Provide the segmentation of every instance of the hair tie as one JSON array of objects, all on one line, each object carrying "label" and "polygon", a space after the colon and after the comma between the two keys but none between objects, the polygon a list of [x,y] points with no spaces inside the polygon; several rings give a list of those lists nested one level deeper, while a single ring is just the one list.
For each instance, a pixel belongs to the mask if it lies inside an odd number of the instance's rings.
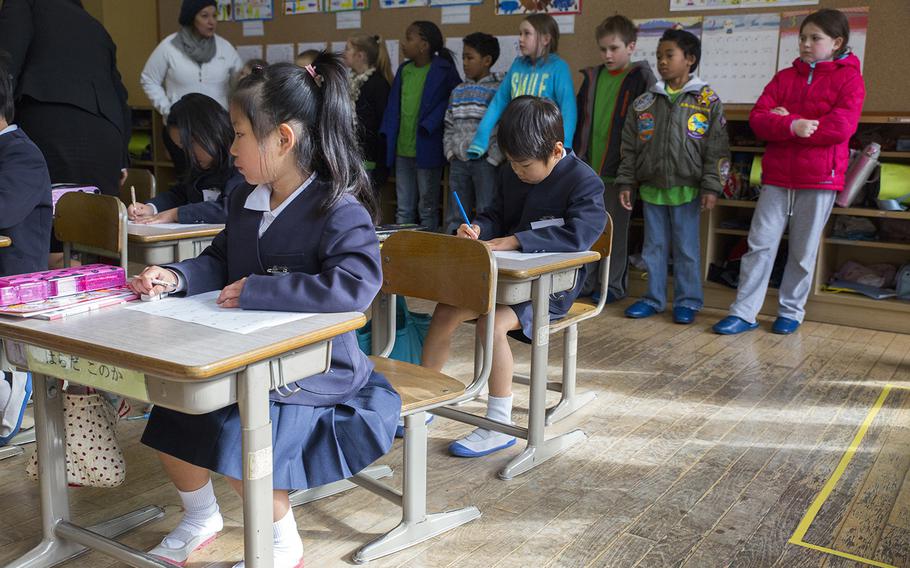
[{"label": "hair tie", "polygon": [[257,76],[261,76],[264,74],[265,66],[257,63],[252,66],[250,70],[250,75]]},{"label": "hair tie", "polygon": [[373,36],[374,41],[377,43],[377,44],[381,42],[381,38],[379,34]]},{"label": "hair tie", "polygon": [[318,87],[322,87],[324,80],[322,76],[317,73],[315,68],[313,64],[307,64],[304,68],[311,76]]}]

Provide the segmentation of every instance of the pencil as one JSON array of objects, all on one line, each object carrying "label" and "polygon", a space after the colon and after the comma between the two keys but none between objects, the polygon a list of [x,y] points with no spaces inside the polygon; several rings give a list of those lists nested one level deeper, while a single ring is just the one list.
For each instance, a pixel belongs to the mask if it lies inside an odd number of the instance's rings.
[{"label": "pencil", "polygon": [[135,208],[137,204],[135,188],[134,186],[131,186],[131,198],[133,207]]},{"label": "pencil", "polygon": [[174,287],[178,286],[174,283],[173,283],[158,279],[153,279],[151,280],[152,284],[157,285],[168,287]]},{"label": "pencil", "polygon": [[452,192],[462,217],[465,223],[470,229],[471,223],[464,208],[460,199],[456,191],[453,188]]}]

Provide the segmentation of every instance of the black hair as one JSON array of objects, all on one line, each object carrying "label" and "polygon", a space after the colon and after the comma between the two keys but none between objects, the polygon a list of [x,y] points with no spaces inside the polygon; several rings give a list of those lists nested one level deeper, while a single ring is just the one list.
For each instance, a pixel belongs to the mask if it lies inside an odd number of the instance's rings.
[{"label": "black hair", "polygon": [[348,193],[360,201],[375,219],[377,208],[369,179],[364,166],[355,128],[355,113],[349,92],[349,85],[346,70],[339,57],[322,50],[312,63],[316,76],[292,63],[279,63],[262,68],[256,67],[251,74],[240,81],[230,100],[234,107],[250,120],[254,136],[261,142],[282,124],[288,124],[297,134],[296,156],[299,168],[304,172],[315,172],[323,179],[331,183],[331,192],[322,205],[326,211]]},{"label": "black hair", "polygon": [[563,119],[558,106],[551,100],[539,97],[524,95],[515,98],[508,104],[501,117],[498,126],[497,140],[500,148],[510,161],[518,161],[531,159],[545,161],[552,154],[557,142],[563,141],[564,137]]},{"label": "black hair", "polygon": [[13,79],[8,70],[9,56],[4,52],[0,52],[0,115],[5,119],[8,124],[14,122],[14,101],[15,99],[14,94]]},{"label": "black hair", "polygon": [[637,37],[638,29],[630,19],[620,14],[616,14],[607,18],[598,25],[595,31],[596,38],[598,41],[604,37],[610,35],[614,35],[618,36],[626,46],[637,41]]},{"label": "black hair", "polygon": [[850,34],[849,21],[844,13],[834,9],[821,9],[810,14],[803,20],[800,26],[800,35],[807,24],[813,24],[820,28],[824,33],[833,39],[842,38],[842,45],[834,54],[835,57],[840,57],[849,51],[848,43]]},{"label": "black hair", "polygon": [[697,36],[687,31],[679,29],[668,29],[663,34],[659,41],[658,45],[663,42],[668,41],[675,43],[685,56],[694,56],[694,62],[690,67],[689,73],[693,73],[699,64],[701,55],[701,43]]},{"label": "black hair", "polygon": [[500,47],[498,39],[492,35],[480,32],[474,32],[464,37],[463,42],[464,46],[473,48],[482,57],[491,56],[491,65],[497,61],[500,55]]},{"label": "black hair", "polygon": [[432,22],[419,20],[412,23],[408,28],[414,28],[420,37],[428,44],[431,54],[438,55],[455,66],[454,53],[445,46],[445,41],[442,33],[438,26]]},{"label": "black hair", "polygon": [[[186,175],[188,179],[193,179],[204,171],[220,172],[231,168],[233,162],[230,152],[234,134],[229,115],[219,103],[207,95],[196,93],[189,93],[173,104],[167,118],[167,126],[177,129],[183,153],[190,167]],[[200,147],[213,158],[213,164],[205,171],[198,162],[192,149],[194,144]]]}]

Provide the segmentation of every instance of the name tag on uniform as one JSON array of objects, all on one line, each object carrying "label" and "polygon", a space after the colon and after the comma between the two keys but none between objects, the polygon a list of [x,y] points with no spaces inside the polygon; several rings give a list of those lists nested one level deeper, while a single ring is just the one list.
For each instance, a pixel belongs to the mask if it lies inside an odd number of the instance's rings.
[{"label": "name tag on uniform", "polygon": [[220,195],[220,190],[204,189],[202,190],[203,198],[204,202],[216,201]]},{"label": "name tag on uniform", "polygon": [[552,226],[560,227],[565,225],[565,222],[563,218],[553,218],[549,219],[544,219],[532,222],[531,225],[531,229],[534,230],[540,229]]}]

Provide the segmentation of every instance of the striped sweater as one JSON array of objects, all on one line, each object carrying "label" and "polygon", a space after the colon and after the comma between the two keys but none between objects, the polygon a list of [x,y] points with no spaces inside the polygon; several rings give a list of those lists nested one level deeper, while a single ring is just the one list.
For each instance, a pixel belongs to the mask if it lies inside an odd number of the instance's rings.
[{"label": "striped sweater", "polygon": [[[467,151],[477,131],[477,127],[484,116],[491,101],[500,86],[502,74],[492,73],[477,81],[467,80],[456,87],[452,92],[445,116],[444,150],[446,157],[450,161],[456,159],[464,161],[470,160]],[[503,157],[496,143],[495,132],[492,136],[486,160],[495,166],[503,161]]]}]

